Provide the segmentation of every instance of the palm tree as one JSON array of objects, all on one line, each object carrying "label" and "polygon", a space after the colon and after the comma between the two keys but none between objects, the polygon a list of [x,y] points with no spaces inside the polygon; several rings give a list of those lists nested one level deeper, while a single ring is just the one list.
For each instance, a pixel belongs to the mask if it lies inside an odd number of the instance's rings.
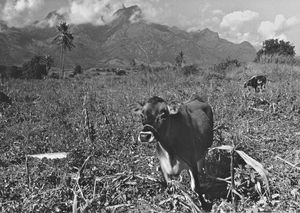
[{"label": "palm tree", "polygon": [[72,34],[72,33],[69,32],[69,25],[65,22],[61,22],[60,24],[55,27],[57,27],[58,33],[54,39],[53,41],[60,46],[61,50],[60,59],[61,64],[62,76],[64,79],[64,58],[65,52],[68,48],[69,52],[75,45],[73,44],[73,40],[74,38]]}]

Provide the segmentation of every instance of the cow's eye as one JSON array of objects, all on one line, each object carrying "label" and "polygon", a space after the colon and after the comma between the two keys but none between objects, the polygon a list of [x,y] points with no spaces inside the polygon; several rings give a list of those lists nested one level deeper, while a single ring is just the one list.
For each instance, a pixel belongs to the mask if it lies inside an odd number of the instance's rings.
[{"label": "cow's eye", "polygon": [[144,114],[140,114],[141,120],[144,121],[145,119],[145,115]]},{"label": "cow's eye", "polygon": [[168,114],[164,111],[163,111],[157,116],[156,120],[157,121],[155,122],[160,121],[164,119],[166,119]]}]

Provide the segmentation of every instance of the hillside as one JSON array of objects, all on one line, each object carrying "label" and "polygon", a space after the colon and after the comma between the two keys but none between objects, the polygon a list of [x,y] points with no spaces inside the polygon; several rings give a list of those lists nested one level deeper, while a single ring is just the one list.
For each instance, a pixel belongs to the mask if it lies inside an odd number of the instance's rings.
[{"label": "hillside", "polygon": [[[253,46],[247,42],[243,42],[239,44],[235,44],[219,37],[218,33],[212,31],[208,29],[189,33],[178,28],[147,22],[143,19],[142,10],[136,6],[126,8],[122,8],[114,13],[115,19],[111,22],[103,26],[96,26],[89,24],[74,25],[70,27],[75,37],[75,42],[76,48],[67,54],[66,61],[67,65],[82,64],[86,66],[94,66],[118,60],[125,64],[129,64],[134,59],[139,62],[150,63],[174,63],[174,59],[178,52],[182,50],[185,55],[187,63],[214,64],[219,62],[227,58],[236,58],[242,61],[253,61],[256,52]],[[55,24],[64,19],[63,15],[53,11],[46,16],[43,20],[37,21],[25,28],[20,29],[7,27],[2,21],[0,29],[0,64],[20,64],[25,60],[31,57],[35,54],[50,54],[57,60],[59,57],[58,47],[51,42],[56,34]]]}]

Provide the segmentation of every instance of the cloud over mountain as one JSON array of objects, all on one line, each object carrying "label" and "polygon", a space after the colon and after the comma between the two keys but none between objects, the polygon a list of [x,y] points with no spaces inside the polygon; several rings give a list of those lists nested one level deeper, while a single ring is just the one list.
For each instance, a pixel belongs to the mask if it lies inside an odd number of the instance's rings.
[{"label": "cloud over mountain", "polygon": [[235,11],[224,16],[220,25],[223,28],[229,28],[232,30],[236,30],[246,23],[257,19],[259,18],[259,14],[256,12],[248,10],[244,11]]},{"label": "cloud over mountain", "polygon": [[17,26],[22,26],[27,24],[31,22],[32,18],[31,10],[32,11],[36,10],[39,8],[43,5],[44,1],[45,0],[8,0],[1,4],[2,11],[1,9],[0,12],[1,12],[0,19],[1,19],[5,21],[10,25]]},{"label": "cloud over mountain", "polygon": [[260,33],[264,39],[275,38],[277,38],[287,40],[287,37],[285,33],[286,32],[297,25],[300,24],[300,14],[299,16],[295,16],[288,18],[280,14],[275,17],[274,22],[268,21],[262,21],[258,29],[258,33]]}]

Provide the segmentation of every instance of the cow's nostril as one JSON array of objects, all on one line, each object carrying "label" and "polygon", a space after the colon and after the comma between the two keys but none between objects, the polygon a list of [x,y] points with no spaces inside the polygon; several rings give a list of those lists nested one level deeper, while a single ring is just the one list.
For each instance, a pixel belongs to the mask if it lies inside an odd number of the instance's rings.
[{"label": "cow's nostril", "polygon": [[151,136],[151,134],[146,134],[146,140],[150,140]]},{"label": "cow's nostril", "polygon": [[139,140],[142,142],[151,142],[152,141],[152,137],[153,137],[152,133],[148,132],[141,132],[139,135]]}]

